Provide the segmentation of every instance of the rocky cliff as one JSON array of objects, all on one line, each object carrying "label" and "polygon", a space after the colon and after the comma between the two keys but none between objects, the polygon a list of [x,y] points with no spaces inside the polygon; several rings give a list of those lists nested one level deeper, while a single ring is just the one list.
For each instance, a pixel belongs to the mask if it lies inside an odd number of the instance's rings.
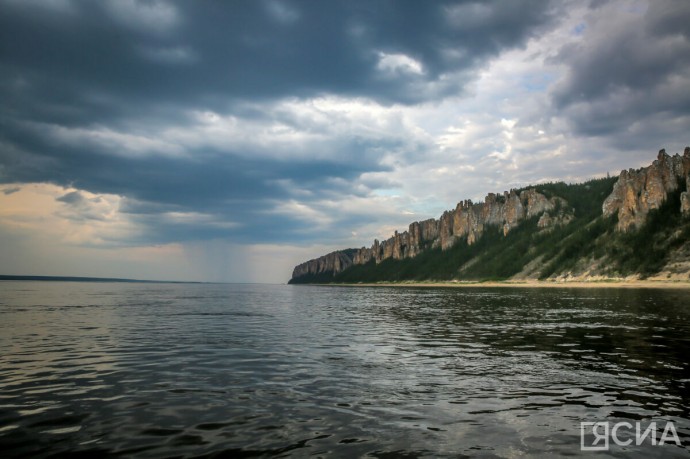
[{"label": "rocky cliff", "polygon": [[[390,258],[398,260],[415,257],[425,250],[432,248],[450,249],[460,238],[465,238],[469,244],[474,244],[489,227],[506,235],[524,219],[542,215],[538,226],[542,228],[567,222],[567,218],[563,218],[563,209],[567,209],[567,201],[558,197],[549,198],[532,188],[519,192],[514,190],[507,191],[502,194],[489,193],[483,202],[473,203],[470,199],[458,203],[455,209],[444,212],[439,219],[430,219],[410,224],[408,230],[401,233],[396,231],[392,237],[382,241],[375,240],[372,246],[333,252],[316,259],[310,260],[295,267],[293,271],[293,279],[309,274],[313,275],[327,273],[336,274],[353,265],[362,265],[374,260],[378,263]],[[557,208],[561,210],[559,219],[557,215],[550,216]]]},{"label": "rocky cliff", "polygon": [[315,259],[310,260],[295,267],[292,274],[292,278],[298,278],[308,274],[315,275],[327,273],[332,274],[341,272],[345,269],[353,265],[353,249],[341,251],[335,251]]},{"label": "rocky cliff", "polygon": [[683,153],[670,156],[662,149],[650,166],[622,171],[618,178],[595,179],[581,184],[550,183],[519,190],[511,190],[501,194],[489,193],[483,202],[462,201],[436,219],[413,222],[406,231],[397,232],[383,241],[375,240],[371,246],[334,252],[299,265],[294,269],[292,282],[328,282],[335,278],[347,282],[369,280],[501,278],[532,276],[545,277],[583,273],[602,275],[648,275],[666,270],[672,275],[690,276],[690,194],[687,187],[690,182],[690,146]]},{"label": "rocky cliff", "polygon": [[[618,215],[617,230],[625,232],[635,228],[640,228],[645,221],[650,210],[659,208],[665,201],[668,193],[675,191],[681,186],[685,189],[690,171],[690,147],[686,147],[683,156],[678,155],[670,156],[663,149],[659,151],[657,158],[650,166],[635,170],[622,170],[612,192],[604,202],[602,208],[604,216]],[[690,210],[690,197],[686,189],[681,195],[681,209],[686,215]]]}]

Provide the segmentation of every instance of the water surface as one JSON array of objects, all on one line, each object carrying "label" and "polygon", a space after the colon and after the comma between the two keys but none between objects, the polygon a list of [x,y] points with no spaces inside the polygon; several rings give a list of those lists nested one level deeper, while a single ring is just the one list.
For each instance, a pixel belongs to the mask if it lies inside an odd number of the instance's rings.
[{"label": "water surface", "polygon": [[611,446],[609,457],[689,457],[690,451],[690,292],[634,289],[473,289],[368,288],[262,285],[138,284],[0,281],[0,447],[3,457],[49,456],[204,457],[511,457],[596,456],[580,450],[580,421],[673,422],[682,444]]}]

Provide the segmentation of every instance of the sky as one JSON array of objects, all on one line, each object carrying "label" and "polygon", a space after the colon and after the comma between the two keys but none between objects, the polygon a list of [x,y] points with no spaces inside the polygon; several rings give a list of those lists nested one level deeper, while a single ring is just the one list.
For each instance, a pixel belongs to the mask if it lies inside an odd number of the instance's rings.
[{"label": "sky", "polygon": [[436,217],[463,199],[481,200],[486,194],[546,181],[576,182],[650,164],[661,147],[674,154],[690,143],[690,2],[683,0],[625,1],[354,1],[240,0],[230,1],[102,0],[0,0],[0,274],[87,276],[227,282],[287,282],[295,264],[337,249],[366,246],[407,228],[410,222]]}]

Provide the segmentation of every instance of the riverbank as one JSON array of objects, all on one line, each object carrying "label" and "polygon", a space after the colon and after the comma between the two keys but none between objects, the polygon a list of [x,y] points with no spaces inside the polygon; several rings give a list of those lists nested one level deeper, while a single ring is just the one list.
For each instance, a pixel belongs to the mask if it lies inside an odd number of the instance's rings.
[{"label": "riverbank", "polygon": [[416,287],[471,288],[481,287],[486,288],[513,288],[517,287],[522,288],[646,288],[669,289],[685,289],[690,290],[690,281],[642,280],[614,279],[614,280],[578,281],[545,281],[531,280],[509,281],[487,281],[483,282],[463,281],[456,281],[440,282],[436,281],[424,282],[390,282],[368,283],[346,283],[312,284],[310,285],[340,286],[349,287]]}]

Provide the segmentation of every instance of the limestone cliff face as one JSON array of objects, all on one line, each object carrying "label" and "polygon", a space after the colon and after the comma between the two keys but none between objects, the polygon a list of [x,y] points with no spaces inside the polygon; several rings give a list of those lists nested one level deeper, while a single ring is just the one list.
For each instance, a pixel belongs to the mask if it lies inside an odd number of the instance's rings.
[{"label": "limestone cliff face", "polygon": [[[605,200],[602,206],[604,216],[618,215],[617,229],[624,232],[634,228],[639,228],[645,221],[649,211],[660,207],[669,192],[676,191],[685,178],[686,184],[690,170],[690,147],[686,147],[683,156],[678,155],[670,156],[662,149],[659,153],[657,158],[650,166],[636,170],[623,170],[614,186],[612,193]],[[690,198],[686,189],[681,196],[681,210],[686,214],[690,212]]]},{"label": "limestone cliff face", "polygon": [[378,263],[388,258],[401,259],[414,257],[426,249],[439,247],[444,250],[450,248],[458,239],[466,237],[469,244],[476,242],[487,226],[497,226],[504,235],[517,226],[521,220],[542,214],[555,208],[557,202],[564,201],[559,198],[548,198],[531,188],[518,194],[515,190],[498,195],[493,193],[488,194],[484,202],[474,204],[469,200],[461,201],[454,210],[444,212],[438,220],[432,219],[412,223],[407,230],[402,233],[397,232],[390,238],[381,242],[377,241],[369,248],[361,247],[353,264],[365,262],[373,258]]},{"label": "limestone cliff face", "polygon": [[417,255],[423,251],[426,242],[431,242],[438,241],[440,228],[440,224],[439,220],[431,219],[430,219],[419,222],[415,222],[410,225],[408,231],[409,245],[408,256],[413,257]]},{"label": "limestone cliff face", "polygon": [[571,222],[574,218],[573,213],[563,210],[556,212],[546,212],[542,214],[537,223],[537,227],[542,229],[547,228],[551,228],[566,225]]},{"label": "limestone cliff face", "polygon": [[325,273],[336,274],[340,272],[353,264],[352,257],[345,251],[336,251],[296,266],[293,271],[292,278],[297,278],[309,274],[320,274]]},{"label": "limestone cliff face", "polygon": [[[377,264],[389,258],[398,260],[415,257],[427,249],[439,247],[443,250],[447,250],[460,239],[466,237],[469,244],[474,244],[488,227],[497,228],[505,235],[514,228],[523,220],[553,211],[557,206],[562,207],[568,204],[559,197],[548,198],[532,188],[518,193],[514,190],[501,194],[489,193],[483,202],[473,203],[469,200],[461,201],[454,210],[446,211],[438,220],[430,219],[410,224],[408,230],[401,233],[396,231],[391,238],[381,241],[375,240],[371,247],[345,251],[337,251],[299,265],[293,270],[293,279],[307,274],[338,273],[350,266],[369,263],[373,258]],[[563,223],[563,219],[547,218],[539,223],[540,228]]]}]

